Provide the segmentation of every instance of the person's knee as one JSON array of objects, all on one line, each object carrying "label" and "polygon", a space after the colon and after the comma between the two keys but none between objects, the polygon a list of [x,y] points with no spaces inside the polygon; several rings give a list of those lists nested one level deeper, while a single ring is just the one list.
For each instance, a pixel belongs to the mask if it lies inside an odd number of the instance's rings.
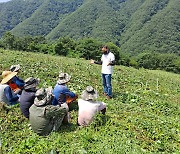
[{"label": "person's knee", "polygon": [[112,85],[110,84],[105,85],[108,87],[106,88],[112,88]]}]

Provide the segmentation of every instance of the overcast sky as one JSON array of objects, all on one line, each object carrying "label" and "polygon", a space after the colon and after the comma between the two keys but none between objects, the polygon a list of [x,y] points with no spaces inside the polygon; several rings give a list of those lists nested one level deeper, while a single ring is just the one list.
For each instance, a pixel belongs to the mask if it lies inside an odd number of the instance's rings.
[{"label": "overcast sky", "polygon": [[11,0],[0,0],[0,4],[2,2],[6,2]]}]

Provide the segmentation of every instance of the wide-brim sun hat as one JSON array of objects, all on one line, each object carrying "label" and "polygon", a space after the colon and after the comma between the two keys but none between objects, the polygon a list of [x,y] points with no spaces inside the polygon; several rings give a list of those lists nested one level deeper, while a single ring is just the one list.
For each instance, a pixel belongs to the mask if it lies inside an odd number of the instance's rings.
[{"label": "wide-brim sun hat", "polygon": [[57,83],[60,84],[64,84],[68,82],[70,82],[68,81],[72,78],[71,77],[69,74],[65,73],[60,73],[59,76]]},{"label": "wide-brim sun hat", "polygon": [[53,98],[52,89],[53,91],[52,87],[48,87],[50,88],[42,88],[36,91],[35,96],[34,104],[39,107],[40,106],[50,105]]},{"label": "wide-brim sun hat", "polygon": [[3,78],[1,82],[1,84],[5,84],[6,83],[10,80],[15,76],[17,75],[17,72],[5,71],[3,71],[2,74],[2,78]]},{"label": "wide-brim sun hat", "polygon": [[36,88],[40,81],[40,80],[41,79],[37,78],[30,77],[26,79],[25,82],[24,89],[26,90],[34,88]]},{"label": "wide-brim sun hat", "polygon": [[19,64],[17,65],[12,65],[10,68],[11,73],[12,72],[16,72],[20,69],[20,65]]},{"label": "wide-brim sun hat", "polygon": [[96,100],[98,96],[98,94],[96,90],[93,90],[95,89],[91,86],[87,86],[86,88],[82,93],[81,97],[82,99],[87,101],[90,100]]}]

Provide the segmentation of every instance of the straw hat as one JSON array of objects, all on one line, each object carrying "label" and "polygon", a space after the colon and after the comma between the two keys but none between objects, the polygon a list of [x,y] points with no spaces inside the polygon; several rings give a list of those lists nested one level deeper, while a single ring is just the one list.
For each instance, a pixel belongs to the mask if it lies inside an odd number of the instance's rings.
[{"label": "straw hat", "polygon": [[98,96],[97,91],[96,92],[92,86],[87,86],[86,88],[82,93],[81,98],[84,100],[88,101],[89,100],[93,100],[97,99]]},{"label": "straw hat", "polygon": [[34,104],[39,107],[40,106],[44,106],[50,104],[51,104],[51,102],[53,98],[52,89],[53,91],[52,87],[48,87],[50,88],[42,88],[38,90],[37,91],[35,95],[36,99],[35,97]]},{"label": "straw hat", "polygon": [[17,75],[17,72],[5,71],[3,71],[2,74],[2,78],[3,78],[1,82],[1,84],[5,84],[6,83],[10,80],[15,76]]},{"label": "straw hat", "polygon": [[26,79],[25,82],[24,89],[27,90],[33,88],[37,88],[35,87],[39,84],[40,80],[39,78],[36,79],[32,77],[30,77]]},{"label": "straw hat", "polygon": [[18,72],[19,68],[20,70],[20,65],[19,64],[17,65],[13,65],[10,67],[10,71],[14,72]]},{"label": "straw hat", "polygon": [[71,76],[66,73],[60,73],[59,76],[59,78],[57,82],[59,84],[64,84],[68,82],[69,82],[69,81],[71,77]]}]

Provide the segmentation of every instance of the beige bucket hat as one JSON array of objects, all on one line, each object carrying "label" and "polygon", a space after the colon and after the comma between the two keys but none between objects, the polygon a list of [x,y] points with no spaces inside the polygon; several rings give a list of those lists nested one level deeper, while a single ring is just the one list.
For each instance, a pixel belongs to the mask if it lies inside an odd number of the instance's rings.
[{"label": "beige bucket hat", "polygon": [[52,89],[53,91],[52,87],[48,87],[50,88],[42,88],[36,91],[35,97],[34,104],[39,107],[40,106],[50,105],[53,98]]},{"label": "beige bucket hat", "polygon": [[86,88],[82,93],[81,97],[82,99],[87,101],[90,100],[96,100],[98,96],[97,90],[96,92],[92,86],[87,86]]},{"label": "beige bucket hat", "polygon": [[64,84],[68,82],[69,82],[69,81],[71,77],[69,74],[65,73],[60,73],[59,76],[59,78],[57,82],[59,84]]},{"label": "beige bucket hat", "polygon": [[25,82],[24,89],[27,90],[32,88],[36,88],[40,81],[40,80],[38,77],[37,79],[32,77],[30,77],[26,79]]}]

